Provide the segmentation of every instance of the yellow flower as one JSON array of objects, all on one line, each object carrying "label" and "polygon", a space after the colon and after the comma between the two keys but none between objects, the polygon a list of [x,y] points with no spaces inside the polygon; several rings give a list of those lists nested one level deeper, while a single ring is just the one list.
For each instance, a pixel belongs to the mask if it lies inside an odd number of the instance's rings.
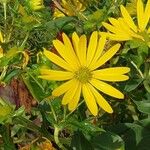
[{"label": "yellow flower", "polygon": [[38,10],[44,8],[43,1],[44,0],[28,0],[30,6],[32,10]]},{"label": "yellow flower", "polygon": [[120,6],[122,17],[118,18],[119,19],[109,18],[109,20],[111,24],[105,23],[103,23],[103,25],[106,29],[110,31],[110,33],[106,33],[106,34],[111,40],[124,41],[136,39],[140,40],[146,43],[147,43],[148,46],[150,46],[150,27],[148,28],[147,26],[149,22],[150,14],[150,0],[148,0],[146,5],[145,8],[144,10],[144,8],[142,0],[137,0],[137,5],[136,9],[137,17],[137,24],[134,18],[134,20],[133,20],[130,15],[126,9],[123,5]]},{"label": "yellow flower", "polygon": [[54,13],[54,17],[61,17],[65,16],[64,13],[68,15],[69,16],[73,16],[77,15],[80,11],[84,11],[85,9],[85,8],[82,3],[78,0],[62,0],[61,2],[61,6],[55,1],[54,0],[55,5],[60,9],[55,8]]},{"label": "yellow flower", "polygon": [[72,40],[69,39],[66,34],[62,33],[63,43],[59,40],[53,40],[53,44],[60,56],[57,55],[45,49],[44,48],[44,53],[48,59],[49,59],[54,63],[64,69],[62,71],[56,70],[41,69],[41,74],[40,78],[44,79],[49,80],[63,81],[68,80],[60,86],[55,89],[52,93],[53,96],[59,96],[64,94],[62,101],[62,105],[68,105],[69,110],[71,111],[75,110],[79,101],[81,92],[83,96],[87,106],[91,113],[95,116],[98,114],[98,109],[97,104],[104,110],[109,113],[112,113],[113,111],[111,107],[105,99],[98,91],[102,92],[108,95],[116,98],[123,99],[124,95],[118,90],[113,87],[105,82],[113,82],[124,81],[128,79],[129,76],[123,75],[131,70],[127,67],[117,67],[97,69],[103,66],[107,61],[111,59],[120,48],[120,43],[113,46],[108,50],[104,54],[103,50],[106,42],[106,36],[98,37],[98,32],[96,31],[92,33],[88,43],[86,35],[79,36],[74,32],[72,35]]}]

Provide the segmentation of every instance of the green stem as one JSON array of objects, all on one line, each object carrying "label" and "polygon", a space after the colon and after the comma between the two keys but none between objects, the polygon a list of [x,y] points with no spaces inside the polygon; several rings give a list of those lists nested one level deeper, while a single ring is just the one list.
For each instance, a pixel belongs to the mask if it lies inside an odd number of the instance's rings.
[{"label": "green stem", "polygon": [[59,134],[60,128],[56,125],[54,125],[54,139],[57,145],[58,145],[60,149],[65,150],[67,149],[61,144],[61,142],[59,140]]},{"label": "green stem", "polygon": [[7,5],[4,1],[3,5],[4,11],[4,44],[6,42],[6,38],[7,24]]},{"label": "green stem", "polygon": [[63,111],[64,109],[64,114],[63,119],[65,122],[66,118],[66,110],[67,112],[66,106],[62,107],[64,108]]},{"label": "green stem", "polygon": [[142,79],[144,79],[144,76],[142,72],[141,71],[133,61],[131,61],[131,63],[139,73]]},{"label": "green stem", "polygon": [[57,124],[58,121],[57,116],[53,107],[52,102],[51,104],[51,100],[52,99],[48,100],[48,102],[50,106],[54,119]]},{"label": "green stem", "polygon": [[[73,111],[71,112],[67,115],[66,116],[67,119],[74,111]],[[81,101],[78,105],[77,107],[78,107],[85,101]]]},{"label": "green stem", "polygon": [[28,31],[21,45],[21,47],[25,47],[24,46],[29,36],[29,32]]}]

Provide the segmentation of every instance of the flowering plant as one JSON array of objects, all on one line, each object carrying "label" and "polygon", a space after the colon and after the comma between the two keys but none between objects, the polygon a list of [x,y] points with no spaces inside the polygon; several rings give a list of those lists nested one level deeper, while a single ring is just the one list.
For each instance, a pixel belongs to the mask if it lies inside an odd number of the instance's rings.
[{"label": "flowering plant", "polygon": [[149,127],[150,123],[150,56],[150,0],[111,0],[45,0],[0,0],[0,104],[0,149],[13,150],[19,149],[20,150],[90,150],[140,150],[149,149],[150,137]]}]

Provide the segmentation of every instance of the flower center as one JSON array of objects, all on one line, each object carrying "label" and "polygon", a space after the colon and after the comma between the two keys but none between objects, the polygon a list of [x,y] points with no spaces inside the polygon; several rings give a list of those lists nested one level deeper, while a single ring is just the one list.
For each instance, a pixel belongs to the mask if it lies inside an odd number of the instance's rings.
[{"label": "flower center", "polygon": [[77,71],[75,73],[75,78],[81,82],[81,83],[85,83],[89,82],[89,81],[92,77],[92,75],[90,71],[87,67],[82,67]]}]

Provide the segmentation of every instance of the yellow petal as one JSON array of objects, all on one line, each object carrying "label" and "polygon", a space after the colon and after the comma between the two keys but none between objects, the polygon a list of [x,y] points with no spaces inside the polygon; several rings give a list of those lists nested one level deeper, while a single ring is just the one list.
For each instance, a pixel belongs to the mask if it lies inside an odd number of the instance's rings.
[{"label": "yellow petal", "polygon": [[138,25],[141,31],[145,30],[144,29],[144,23],[143,25],[144,21],[144,16],[145,18],[144,14],[144,10],[142,0],[138,0],[137,3],[137,17]]},{"label": "yellow petal", "polygon": [[102,55],[103,56],[99,58],[95,64],[92,65],[94,66],[91,66],[92,71],[93,70],[101,66],[115,55],[115,54],[119,49],[121,45],[119,44],[117,44],[115,45],[109,49],[106,53]]},{"label": "yellow petal", "polygon": [[98,80],[111,81],[124,81],[129,79],[129,77],[125,75],[122,75],[129,72],[130,70],[130,68],[126,67],[112,67],[114,68],[109,68],[98,70],[92,72],[93,76],[93,78],[100,79]]},{"label": "yellow petal", "polygon": [[108,30],[113,33],[117,33],[118,32],[118,28],[115,27],[107,23],[103,22],[102,21],[102,25]]},{"label": "yellow petal", "polygon": [[88,66],[91,62],[93,58],[96,51],[97,45],[98,36],[98,32],[96,31],[94,31],[91,36],[89,42],[87,53],[87,64]]},{"label": "yellow petal", "polygon": [[105,111],[109,113],[113,113],[113,111],[110,105],[109,104],[99,92],[91,85],[90,86],[89,85],[90,89],[95,97],[96,100],[99,106]]},{"label": "yellow petal", "polygon": [[72,77],[73,79],[74,74],[70,72],[61,71],[51,70],[45,69],[41,69],[40,71],[42,75],[41,75],[38,77],[44,79],[49,80],[62,81],[71,79]]},{"label": "yellow petal", "polygon": [[89,64],[89,69],[91,69],[91,66],[94,65],[101,55],[104,49],[104,48],[106,41],[106,35],[102,35],[98,42],[98,44],[96,52],[94,57],[90,65]]},{"label": "yellow petal", "polygon": [[74,61],[77,65],[78,66],[79,66],[79,62],[76,55],[74,50],[72,46],[72,44],[70,40],[66,34],[64,33],[63,32],[62,36],[64,43],[66,51],[66,55],[68,55],[72,58],[69,59],[72,59],[72,63]]},{"label": "yellow petal", "polygon": [[69,62],[69,65],[73,68],[77,69],[78,68],[78,64],[75,60],[74,62],[74,57],[73,59],[69,49],[65,48],[64,44],[60,41],[58,40],[53,40],[53,44],[56,49],[58,52],[63,58],[68,64]]},{"label": "yellow petal", "polygon": [[137,28],[132,19],[125,7],[122,5],[120,6],[122,15],[125,21],[130,28],[136,32],[137,32]]},{"label": "yellow petal", "polygon": [[92,79],[90,82],[93,86],[102,92],[106,94],[116,98],[123,99],[124,97],[124,96],[120,91],[108,84],[102,81],[96,79]]},{"label": "yellow petal", "polygon": [[70,71],[74,71],[74,69],[65,61],[61,58],[55,54],[45,49],[44,50],[44,55],[51,61],[57,65],[65,69]]},{"label": "yellow petal", "polygon": [[0,32],[0,42],[3,43],[4,42],[1,30]]},{"label": "yellow petal", "polygon": [[119,27],[119,23],[117,19],[113,18],[109,18],[109,22],[115,27]]},{"label": "yellow petal", "polygon": [[68,105],[68,109],[71,111],[75,110],[80,99],[81,89],[81,83],[80,83],[73,98],[69,103]]},{"label": "yellow petal", "polygon": [[67,91],[73,86],[71,85],[75,85],[76,82],[75,79],[71,79],[73,80],[70,80],[64,83],[55,89],[53,90],[52,95],[57,97],[58,96],[62,95],[63,94]]},{"label": "yellow petal", "polygon": [[98,111],[98,110],[95,98],[93,94],[89,88],[89,84],[83,84],[82,89],[83,96],[85,100],[87,106],[91,113],[95,116],[97,115]]},{"label": "yellow petal", "polygon": [[75,85],[72,85],[70,89],[67,91],[63,97],[62,101],[62,105],[66,105],[67,104],[71,102],[69,101],[72,101],[74,97],[76,92],[78,89],[79,85],[79,81],[76,80],[74,84]]},{"label": "yellow petal", "polygon": [[120,26],[124,32],[123,34],[125,35],[126,34],[130,37],[135,37],[136,38],[143,39],[143,37],[137,34],[127,25],[126,24],[126,23],[123,18],[120,18],[118,19],[119,23]]},{"label": "yellow petal", "polygon": [[117,34],[119,33],[116,34],[106,33],[106,35],[109,39],[117,41],[125,41],[133,39],[132,38],[131,36],[124,34]]},{"label": "yellow petal", "polygon": [[72,35],[72,41],[74,49],[77,55],[78,48],[79,38],[79,37],[75,31]]},{"label": "yellow petal", "polygon": [[129,77],[125,75],[106,75],[100,74],[102,75],[97,75],[93,74],[93,78],[105,81],[109,81],[114,82],[115,81],[116,82],[125,81],[129,79]]},{"label": "yellow petal", "polygon": [[150,17],[150,0],[148,0],[146,6],[145,11],[143,17],[144,19],[143,26],[144,31],[149,21]]},{"label": "yellow petal", "polygon": [[111,68],[107,68],[98,70],[91,72],[94,73],[95,75],[99,75],[97,74],[102,75],[120,75],[130,72],[130,68],[126,67],[113,67]]},{"label": "yellow petal", "polygon": [[79,40],[78,51],[77,50],[77,55],[82,66],[86,66],[86,54],[87,40],[85,35],[82,35]]}]

